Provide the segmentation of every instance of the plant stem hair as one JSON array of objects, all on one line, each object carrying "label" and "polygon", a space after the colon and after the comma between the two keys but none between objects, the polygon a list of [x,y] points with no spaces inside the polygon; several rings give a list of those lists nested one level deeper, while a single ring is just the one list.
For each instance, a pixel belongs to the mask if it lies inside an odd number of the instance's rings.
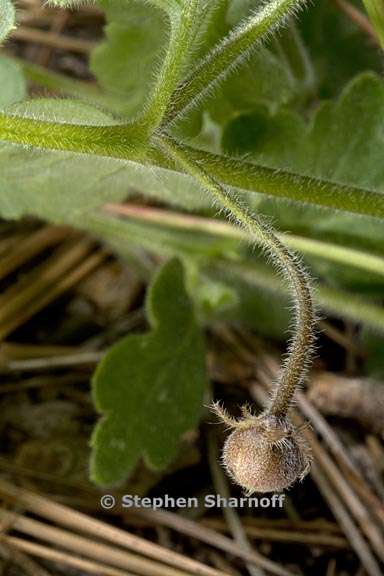
[{"label": "plant stem hair", "polygon": [[293,293],[294,311],[294,328],[286,359],[279,378],[275,385],[267,412],[271,416],[284,418],[289,410],[295,391],[303,382],[312,356],[314,340],[315,314],[309,277],[297,256],[289,250],[277,236],[269,224],[261,217],[251,214],[236,196],[232,194],[206,172],[203,166],[190,159],[182,144],[175,141],[172,137],[163,134],[154,140],[164,153],[178,163],[182,168],[199,182],[201,186],[210,193],[216,205],[226,213],[227,217],[235,222],[250,234],[251,238],[261,246],[279,273],[286,278]]}]

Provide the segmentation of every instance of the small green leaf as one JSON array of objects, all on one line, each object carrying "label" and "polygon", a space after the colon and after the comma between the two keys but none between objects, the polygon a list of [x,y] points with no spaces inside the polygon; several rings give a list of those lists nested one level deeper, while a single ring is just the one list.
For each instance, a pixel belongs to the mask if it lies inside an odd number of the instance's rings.
[{"label": "small green leaf", "polygon": [[9,58],[1,55],[0,60],[0,108],[6,107],[22,100],[26,97],[26,83],[23,74],[19,65]]},{"label": "small green leaf", "polygon": [[13,4],[8,0],[0,0],[0,42],[2,42],[15,25],[15,10]]},{"label": "small green leaf", "polygon": [[181,435],[197,424],[202,403],[206,379],[204,345],[201,331],[195,319],[193,308],[185,289],[183,268],[178,260],[171,260],[164,265],[156,275],[148,294],[146,304],[148,319],[153,330],[145,335],[130,335],[113,346],[96,370],[93,381],[93,392],[96,408],[103,415],[95,430],[92,441],[93,451],[91,466],[92,479],[99,485],[111,485],[123,481],[132,471],[142,455],[149,466],[155,469],[164,469],[176,456]]}]

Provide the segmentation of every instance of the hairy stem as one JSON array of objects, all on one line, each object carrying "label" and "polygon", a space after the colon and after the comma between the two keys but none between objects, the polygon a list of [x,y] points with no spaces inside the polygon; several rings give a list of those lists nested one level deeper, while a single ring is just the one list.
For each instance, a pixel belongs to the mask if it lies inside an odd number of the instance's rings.
[{"label": "hairy stem", "polygon": [[[322,179],[293,173],[283,169],[278,170],[258,164],[189,147],[185,147],[189,157],[196,163],[204,165],[205,169],[216,179],[227,185],[249,191],[263,193],[273,196],[330,208],[369,216],[384,217],[384,194],[378,191],[351,185],[346,185]],[[148,150],[148,156],[159,166],[169,167],[169,163],[155,151]]]},{"label": "hairy stem", "polygon": [[151,131],[156,130],[162,120],[174,91],[180,79],[185,62],[188,55],[193,37],[193,31],[195,18],[199,4],[199,0],[185,0],[178,19],[171,25],[171,34],[168,48],[162,68],[160,70],[155,88],[141,121],[149,126]]},{"label": "hairy stem", "polygon": [[[261,192],[272,196],[348,212],[382,218],[384,217],[384,194],[378,191],[338,183],[293,173],[285,170],[278,170],[252,163],[196,149],[185,147],[189,157],[197,164],[203,164],[213,177],[227,185],[252,192]],[[156,150],[147,146],[148,135],[141,125],[133,124],[122,124],[99,126],[72,124],[51,122],[0,113],[0,141],[4,141],[44,149],[83,153],[137,161],[142,165],[145,158],[153,164],[153,168],[172,168],[170,161]]]},{"label": "hairy stem", "polygon": [[215,87],[226,75],[232,71],[241,60],[245,58],[254,47],[257,41],[267,35],[291,13],[294,9],[302,4],[304,0],[271,0],[261,9],[240,25],[214,48],[192,71],[186,79],[176,91],[170,108],[165,118],[164,125],[171,123],[177,119]]},{"label": "hairy stem", "polygon": [[6,141],[18,144],[32,146],[43,149],[70,151],[83,153],[98,154],[105,156],[115,156],[117,152],[123,158],[138,158],[141,150],[146,142],[146,138],[141,129],[134,125],[84,125],[53,122],[6,114],[0,112],[0,141]]},{"label": "hairy stem", "polygon": [[202,187],[209,191],[216,203],[225,210],[228,217],[234,220],[250,234],[263,248],[280,273],[286,277],[294,294],[295,312],[295,328],[288,355],[278,382],[275,388],[268,412],[272,415],[279,417],[285,416],[290,406],[292,398],[297,387],[303,383],[312,353],[312,346],[314,339],[314,331],[315,317],[309,280],[307,275],[296,256],[282,243],[268,224],[259,217],[254,216],[209,175],[201,165],[191,160],[183,146],[168,136],[163,135],[155,140],[162,150],[200,183]]}]

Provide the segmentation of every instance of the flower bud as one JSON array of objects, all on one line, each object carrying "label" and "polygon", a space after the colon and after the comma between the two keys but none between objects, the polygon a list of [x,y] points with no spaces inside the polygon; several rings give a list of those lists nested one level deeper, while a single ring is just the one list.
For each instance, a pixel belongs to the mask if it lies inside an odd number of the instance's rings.
[{"label": "flower bud", "polygon": [[232,479],[250,494],[257,492],[276,492],[284,490],[293,484],[296,480],[301,479],[308,473],[311,461],[309,448],[301,432],[296,430],[286,418],[279,418],[269,415],[263,415],[244,419],[239,421],[225,443],[222,457],[223,463]]}]

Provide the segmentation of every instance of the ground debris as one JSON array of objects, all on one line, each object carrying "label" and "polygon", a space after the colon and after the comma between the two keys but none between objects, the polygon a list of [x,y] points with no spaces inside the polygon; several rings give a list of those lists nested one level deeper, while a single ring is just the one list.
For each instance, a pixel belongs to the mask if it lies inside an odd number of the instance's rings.
[{"label": "ground debris", "polygon": [[349,378],[325,372],[313,377],[308,395],[309,398],[320,411],[325,414],[349,418],[356,420],[364,427],[376,433],[384,434],[384,384],[370,379],[362,378]]}]

